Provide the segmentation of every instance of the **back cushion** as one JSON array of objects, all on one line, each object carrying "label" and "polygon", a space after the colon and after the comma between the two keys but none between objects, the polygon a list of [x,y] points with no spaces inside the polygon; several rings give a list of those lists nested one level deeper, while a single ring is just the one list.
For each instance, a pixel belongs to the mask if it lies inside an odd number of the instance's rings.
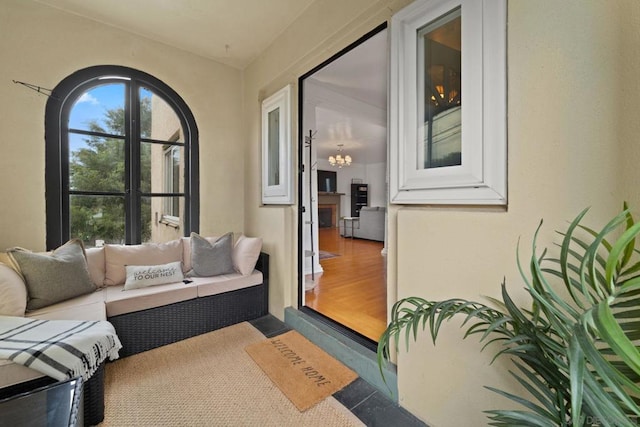
[{"label": "back cushion", "polygon": [[104,284],[110,286],[124,284],[126,277],[125,265],[135,265],[140,266],[165,264],[177,261],[183,261],[183,251],[182,238],[165,243],[148,243],[137,245],[107,245],[104,247],[105,261],[105,275]]},{"label": "back cushion", "polygon": [[25,283],[17,272],[12,268],[4,264],[0,264],[0,315],[11,316],[24,316],[27,303],[27,291]]},{"label": "back cushion", "polygon": [[262,248],[262,238],[252,238],[241,235],[235,245],[233,249],[232,255],[234,267],[236,271],[245,276],[250,274],[253,272]]},{"label": "back cushion", "polygon": [[92,281],[98,288],[104,286],[105,272],[105,251],[103,246],[98,248],[89,248],[85,249],[85,251],[89,273]]}]

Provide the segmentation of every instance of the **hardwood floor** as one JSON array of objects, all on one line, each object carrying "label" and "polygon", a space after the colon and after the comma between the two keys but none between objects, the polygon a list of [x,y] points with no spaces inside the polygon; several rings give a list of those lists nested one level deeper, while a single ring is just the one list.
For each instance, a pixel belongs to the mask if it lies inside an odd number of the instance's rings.
[{"label": "hardwood floor", "polygon": [[340,237],[338,228],[320,228],[319,233],[319,242],[320,250],[339,255],[339,256],[319,260],[324,272],[316,278],[317,287],[305,293],[305,304],[311,308],[376,342],[386,326],[386,259],[381,253],[384,244],[380,242]]}]

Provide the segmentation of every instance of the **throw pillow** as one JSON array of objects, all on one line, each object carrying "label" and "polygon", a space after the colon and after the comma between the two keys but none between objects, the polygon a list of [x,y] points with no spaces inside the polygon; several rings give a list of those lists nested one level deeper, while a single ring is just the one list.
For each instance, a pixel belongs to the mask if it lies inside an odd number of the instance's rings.
[{"label": "throw pillow", "polygon": [[233,248],[232,257],[235,270],[241,274],[246,276],[252,273],[254,269],[262,247],[262,238],[252,238],[241,235]]},{"label": "throw pillow", "polygon": [[18,248],[7,251],[19,267],[27,288],[28,294],[27,310],[32,310],[40,308],[81,295],[93,292],[96,288],[89,275],[82,241],[78,239],[73,239],[49,254],[34,253]]},{"label": "throw pillow", "polygon": [[110,286],[124,284],[126,277],[125,265],[158,265],[178,261],[182,261],[183,248],[181,239],[177,239],[166,243],[148,243],[133,245],[105,245],[105,275],[104,284]]},{"label": "throw pillow", "polygon": [[[191,261],[191,248],[190,237],[182,237],[183,251],[184,249],[183,256],[183,272],[186,273],[190,272],[192,270]],[[205,237],[211,243],[213,243],[219,239],[219,236]],[[0,261],[1,263],[1,258]]]},{"label": "throw pillow", "polygon": [[192,269],[189,275],[206,277],[232,273],[234,272],[232,256],[233,233],[228,233],[222,236],[213,243],[209,242],[206,238],[202,237],[193,231],[190,236],[191,252],[191,261]]},{"label": "throw pillow", "polygon": [[0,264],[0,315],[9,316],[16,316],[23,317],[25,313],[27,302],[27,290],[24,282],[18,273],[12,268],[4,264]]},{"label": "throw pillow", "polygon": [[145,287],[170,283],[179,282],[183,280],[182,266],[180,261],[176,261],[168,264],[147,266],[126,266],[126,281],[124,286],[124,290],[136,289]]}]

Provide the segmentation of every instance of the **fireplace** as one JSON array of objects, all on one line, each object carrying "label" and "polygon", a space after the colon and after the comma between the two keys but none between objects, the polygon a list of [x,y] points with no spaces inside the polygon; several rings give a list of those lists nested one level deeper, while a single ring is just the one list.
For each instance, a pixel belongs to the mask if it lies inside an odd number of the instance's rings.
[{"label": "fireplace", "polygon": [[337,227],[340,209],[340,198],[344,193],[318,193],[318,220],[319,228]]},{"label": "fireplace", "polygon": [[329,228],[333,227],[333,210],[329,207],[319,207],[318,212],[318,224],[319,228]]}]

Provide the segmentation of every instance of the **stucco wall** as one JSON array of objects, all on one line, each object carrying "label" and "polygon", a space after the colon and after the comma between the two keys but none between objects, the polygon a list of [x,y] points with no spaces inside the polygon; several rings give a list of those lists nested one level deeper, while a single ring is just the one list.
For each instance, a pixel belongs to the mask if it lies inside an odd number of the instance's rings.
[{"label": "stucco wall", "polygon": [[[567,222],[587,206],[592,206],[588,219],[590,224],[601,227],[628,199],[637,210],[640,206],[638,192],[625,191],[624,179],[639,180],[638,169],[623,172],[620,167],[621,156],[638,160],[637,121],[620,122],[619,117],[628,115],[621,98],[636,98],[640,91],[624,91],[629,80],[629,70],[640,71],[640,57],[637,53],[640,4],[632,1],[606,3],[585,1],[509,1],[508,25],[509,205],[507,212],[485,212],[475,209],[399,209],[398,214],[398,296],[423,295],[436,299],[458,296],[475,299],[480,295],[498,296],[500,282],[505,277],[510,290],[522,294],[523,283],[516,269],[515,253],[518,237],[522,238],[522,257],[530,256],[532,235],[541,218],[545,221],[539,244],[553,250],[552,243],[560,240],[553,232],[565,228]],[[486,367],[487,355],[478,358],[479,345],[459,342],[460,334],[452,328],[435,348],[424,338],[419,348],[399,357],[399,386],[403,404],[437,426],[480,425],[481,410],[496,407],[501,400],[482,388],[482,384],[497,385],[505,379],[500,364]],[[629,38],[635,41],[635,57],[630,45]],[[636,101],[632,111],[640,112]]]},{"label": "stucco wall", "polygon": [[0,122],[2,154],[0,162],[0,216],[3,225],[0,229],[0,251],[14,245],[41,251],[45,247],[44,120],[46,97],[12,82],[12,78],[51,89],[68,75],[80,69],[95,65],[112,64],[128,66],[151,74],[163,81],[180,94],[192,110],[199,128],[200,140],[201,232],[208,235],[219,235],[227,231],[243,231],[244,152],[241,136],[241,72],[236,69],[85,19],[29,1],[5,0],[0,3],[0,56],[3,62],[0,71]]},{"label": "stucco wall", "polygon": [[[596,1],[510,0],[508,16],[509,209],[468,207],[391,207],[389,214],[388,280],[390,305],[399,297],[418,295],[434,300],[458,296],[478,300],[483,295],[498,296],[503,277],[517,300],[526,304],[523,284],[516,270],[515,249],[521,236],[523,257],[530,256],[530,240],[541,218],[546,221],[538,243],[551,248],[557,237],[554,233],[585,206],[593,206],[588,218],[591,224],[599,226],[620,208],[624,198],[637,207],[640,203],[637,186],[640,175],[636,166],[639,159],[637,115],[640,111],[637,77],[640,66],[638,26],[640,3],[632,0],[605,3]],[[259,207],[259,101],[287,83],[296,83],[298,77],[385,19],[407,2],[382,1],[374,3],[324,0],[314,3],[261,57],[245,70],[245,117],[247,124],[247,182],[256,184],[245,193],[248,230],[265,237],[265,246],[276,255],[273,262],[276,291],[271,297],[271,311],[280,318],[284,307],[296,304],[296,211],[294,207]],[[491,353],[479,354],[480,346],[474,341],[463,342],[456,324],[447,326],[435,349],[424,336],[408,353],[401,352],[398,361],[400,403],[432,426],[487,425],[483,410],[506,406],[504,401],[482,387],[489,385],[515,390],[502,362],[489,366]]]}]

